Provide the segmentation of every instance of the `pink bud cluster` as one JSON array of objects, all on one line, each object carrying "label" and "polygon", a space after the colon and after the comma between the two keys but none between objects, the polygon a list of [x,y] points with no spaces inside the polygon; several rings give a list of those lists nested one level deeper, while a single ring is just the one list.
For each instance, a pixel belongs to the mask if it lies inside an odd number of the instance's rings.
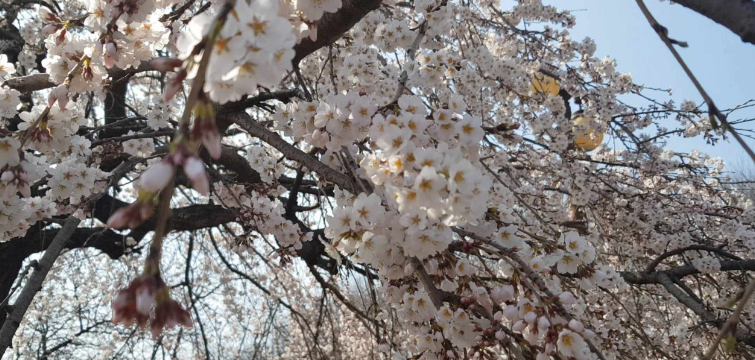
[{"label": "pink bud cluster", "polygon": [[130,326],[136,323],[139,328],[145,329],[154,307],[154,313],[150,326],[153,337],[157,338],[161,335],[164,328],[172,329],[177,323],[190,329],[193,325],[189,312],[181,307],[179,303],[171,298],[167,286],[159,275],[143,275],[133,280],[128,287],[120,291],[111,304],[114,312],[112,323]]}]

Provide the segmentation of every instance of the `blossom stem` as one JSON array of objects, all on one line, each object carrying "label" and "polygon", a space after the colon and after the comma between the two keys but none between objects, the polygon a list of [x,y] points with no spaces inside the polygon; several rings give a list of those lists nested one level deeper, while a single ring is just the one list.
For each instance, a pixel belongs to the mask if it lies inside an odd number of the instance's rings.
[{"label": "blossom stem", "polygon": [[[203,55],[199,63],[199,67],[190,91],[185,108],[176,133],[176,144],[181,142],[184,135],[188,134],[189,123],[194,105],[201,95],[205,81],[205,76],[215,41],[228,15],[235,5],[235,0],[227,0],[223,5],[213,23],[210,33],[204,37],[202,49]],[[144,266],[144,274],[158,275],[163,241],[169,230],[167,225],[171,215],[170,202],[174,193],[175,183],[173,174],[168,185],[160,192],[157,212],[158,216],[153,240],[150,246],[149,253]]]}]

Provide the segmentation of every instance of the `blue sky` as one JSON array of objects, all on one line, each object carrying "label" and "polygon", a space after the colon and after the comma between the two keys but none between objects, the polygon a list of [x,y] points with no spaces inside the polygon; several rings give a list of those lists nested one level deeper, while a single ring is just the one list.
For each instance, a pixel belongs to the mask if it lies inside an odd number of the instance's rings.
[{"label": "blue sky", "polygon": [[[650,87],[673,88],[672,98],[678,103],[686,99],[701,102],[702,98],[668,50],[648,24],[634,0],[543,0],[547,4],[563,9],[572,10],[577,19],[576,26],[570,31],[574,40],[580,40],[589,35],[597,44],[596,57],[609,56],[617,60],[619,71],[632,73],[635,82]],[[680,5],[671,5],[668,1],[644,0],[658,21],[669,29],[669,36],[689,43],[689,48],[680,49],[681,55],[720,109],[731,108],[750,99],[755,99],[755,45],[744,43],[726,28]],[[732,140],[709,147],[702,138],[691,139],[671,140],[668,145],[675,150],[686,152],[697,149],[716,157],[720,157],[736,167],[746,164],[744,151]],[[755,108],[734,113],[730,120],[755,117]],[[669,96],[660,92],[652,92],[660,100],[667,100]],[[665,127],[674,127],[672,119]],[[755,141],[750,140],[751,147],[755,146]],[[746,127],[755,129],[755,124]]]}]

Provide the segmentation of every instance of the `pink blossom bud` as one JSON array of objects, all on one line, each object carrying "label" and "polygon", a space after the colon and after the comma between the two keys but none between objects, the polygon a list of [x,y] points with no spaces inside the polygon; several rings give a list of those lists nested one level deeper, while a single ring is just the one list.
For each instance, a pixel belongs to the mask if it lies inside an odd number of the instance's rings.
[{"label": "pink blossom bud", "polygon": [[209,192],[209,180],[206,172],[204,163],[197,156],[189,156],[183,164],[184,171],[191,182],[192,187],[204,196],[207,196]]},{"label": "pink blossom bud", "polygon": [[411,263],[407,263],[404,268],[404,272],[405,276],[409,276],[413,274],[414,273],[414,269]]},{"label": "pink blossom bud", "polygon": [[151,67],[155,70],[163,72],[172,71],[179,67],[183,65],[183,60],[175,58],[167,57],[160,57],[153,59],[149,62]]},{"label": "pink blossom bud", "polygon": [[146,315],[150,314],[151,310],[155,303],[156,292],[154,287],[150,286],[142,286],[137,289],[136,294],[136,310],[141,314]]},{"label": "pink blossom bud", "polygon": [[503,331],[499,331],[495,333],[495,338],[500,341],[503,341],[506,337],[505,333]]},{"label": "pink blossom bud", "polygon": [[529,324],[533,324],[537,318],[537,314],[535,312],[531,311],[526,314],[525,313],[524,320]]},{"label": "pink blossom bud", "polygon": [[116,62],[114,58],[113,58],[107,54],[105,54],[104,57],[104,63],[105,67],[109,69],[114,67]]},{"label": "pink blossom bud", "polygon": [[309,26],[309,30],[310,32],[309,37],[312,42],[316,42],[318,37],[318,33],[317,24],[312,24]]},{"label": "pink blossom bud", "polygon": [[60,109],[65,109],[68,101],[68,85],[62,84],[56,87],[50,94],[48,97],[48,107],[52,107],[57,100]]},{"label": "pink blossom bud", "polygon": [[565,305],[570,305],[576,303],[576,299],[572,293],[570,292],[562,292],[558,297],[560,302]]},{"label": "pink blossom bud", "polygon": [[163,160],[153,164],[153,165],[144,172],[139,180],[139,188],[150,193],[156,193],[164,189],[173,178],[175,173],[175,169],[173,165],[167,161]]},{"label": "pink blossom bud", "polygon": [[119,56],[117,45],[112,41],[105,44],[104,49],[103,57],[105,66],[108,68],[112,68],[118,60]]},{"label": "pink blossom bud", "polygon": [[210,129],[207,131],[203,131],[202,138],[202,145],[206,148],[212,159],[216,160],[220,158],[222,151],[221,138],[216,126],[214,129]]},{"label": "pink blossom bud", "polygon": [[550,325],[550,323],[548,319],[544,316],[538,319],[538,329],[542,331],[546,330]]},{"label": "pink blossom bud", "polygon": [[108,42],[107,44],[106,42],[104,49],[104,53],[113,58],[116,59],[118,58],[118,50],[116,44],[113,42]]},{"label": "pink blossom bud", "polygon": [[128,225],[129,221],[129,214],[128,207],[127,207],[116,210],[110,217],[107,222],[107,226],[114,229],[123,229]]},{"label": "pink blossom bud", "polygon": [[1,176],[0,175],[0,180],[5,181],[3,182],[8,182],[14,179],[14,174],[10,170],[6,170],[8,171],[3,172]]},{"label": "pink blossom bud", "polygon": [[177,74],[174,78],[168,81],[163,92],[162,98],[163,102],[170,102],[173,98],[181,89],[183,84],[183,80],[188,76],[186,71],[182,69]]},{"label": "pink blossom bud", "polygon": [[518,320],[512,327],[512,330],[517,332],[521,332],[522,331],[527,327],[527,323],[522,320]]},{"label": "pink blossom bud", "polygon": [[19,190],[21,193],[25,198],[29,198],[31,197],[31,193],[29,184],[28,183],[24,183],[20,186]]},{"label": "pink blossom bud", "polygon": [[513,305],[508,305],[510,306],[507,306],[503,313],[504,317],[509,320],[512,321],[516,320],[518,317],[518,311],[517,307]]},{"label": "pink blossom bud", "polygon": [[576,332],[583,332],[584,330],[584,325],[579,321],[575,319],[571,319],[573,320],[570,320],[568,325],[570,329],[571,329]]}]

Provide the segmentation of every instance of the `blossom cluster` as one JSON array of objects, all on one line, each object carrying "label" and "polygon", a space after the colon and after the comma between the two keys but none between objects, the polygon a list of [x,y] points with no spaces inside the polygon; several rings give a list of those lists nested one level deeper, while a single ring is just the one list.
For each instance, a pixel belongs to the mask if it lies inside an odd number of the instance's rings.
[{"label": "blossom cluster", "polygon": [[[271,236],[285,249],[300,250],[303,242],[310,241],[313,233],[304,233],[297,225],[285,217],[285,206],[277,199],[273,199],[269,197],[281,191],[275,189],[266,192],[268,196],[256,191],[247,194],[241,185],[230,185],[215,182],[213,194],[217,201],[229,208],[239,208],[245,223],[253,227],[263,236]],[[248,248],[248,244],[240,243],[236,250],[242,253]]]}]

